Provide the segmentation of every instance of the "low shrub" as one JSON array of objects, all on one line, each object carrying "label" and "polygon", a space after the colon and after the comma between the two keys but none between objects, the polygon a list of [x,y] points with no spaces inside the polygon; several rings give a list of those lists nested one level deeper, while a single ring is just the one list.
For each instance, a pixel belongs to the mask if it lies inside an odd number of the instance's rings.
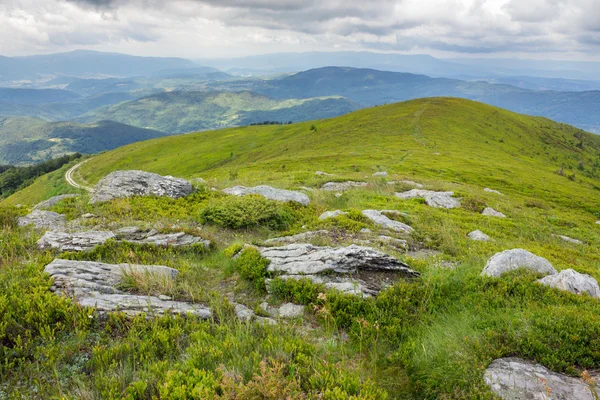
[{"label": "low shrub", "polygon": [[267,266],[269,265],[269,261],[261,256],[260,252],[252,247],[243,251],[237,259],[235,260],[234,267],[241,277],[253,283],[254,287],[263,293],[266,289],[265,280],[267,276]]}]

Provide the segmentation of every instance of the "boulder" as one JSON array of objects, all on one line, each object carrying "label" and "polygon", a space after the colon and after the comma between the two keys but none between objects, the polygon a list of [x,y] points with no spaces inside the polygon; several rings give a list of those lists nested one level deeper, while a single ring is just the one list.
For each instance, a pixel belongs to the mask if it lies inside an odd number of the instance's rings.
[{"label": "boulder", "polygon": [[345,182],[327,182],[322,186],[322,190],[326,191],[337,192],[341,192],[356,188],[368,186],[366,182],[361,182],[347,181]]},{"label": "boulder", "polygon": [[387,177],[389,175],[388,172],[382,171],[378,172],[377,172],[372,175],[374,177]]},{"label": "boulder", "polygon": [[170,176],[163,176],[153,173],[135,170],[130,170],[126,171],[116,171],[109,174],[98,182],[90,200],[91,203],[105,202],[117,198],[122,198],[134,196],[164,196],[174,198],[184,197],[192,193],[194,188],[187,180]]},{"label": "boulder", "polygon": [[418,273],[410,269],[407,265],[392,257],[371,248],[353,245],[339,248],[313,246],[309,244],[292,244],[283,247],[267,248],[261,250],[261,255],[271,262],[266,269],[275,276],[279,275],[280,279],[298,279],[307,278],[316,283],[323,284],[329,288],[334,288],[346,293],[361,294],[367,296],[376,295],[384,285],[400,277],[418,277]]},{"label": "boulder", "polygon": [[490,207],[486,207],[482,212],[481,214],[487,216],[491,216],[495,217],[506,218],[506,217],[507,216],[502,213],[497,211]]},{"label": "boulder", "polygon": [[376,224],[384,228],[393,230],[394,232],[408,233],[412,232],[414,229],[408,225],[398,221],[390,219],[381,212],[376,210],[363,210],[362,213],[364,216]]},{"label": "boulder", "polygon": [[50,208],[57,204],[59,202],[66,199],[79,197],[79,195],[75,194],[65,194],[63,195],[55,196],[47,200],[41,202],[34,207],[34,209],[41,210],[45,210]]},{"label": "boulder", "polygon": [[54,229],[64,227],[66,220],[64,215],[49,211],[39,210],[33,210],[31,213],[23,217],[19,217],[17,220],[18,226],[26,226],[33,225],[37,229]]},{"label": "boulder", "polygon": [[482,189],[486,192],[491,193],[498,194],[496,195],[505,196],[502,193],[496,190],[488,188],[487,188]]},{"label": "boulder", "polygon": [[480,230],[476,230],[471,232],[467,235],[469,239],[476,241],[490,241],[491,239],[490,237],[481,231]]},{"label": "boulder", "polygon": [[90,231],[70,233],[57,231],[47,231],[38,242],[38,246],[42,249],[57,249],[60,251],[87,251],[93,249],[95,246],[103,244],[110,239],[116,238],[114,232],[104,231]]},{"label": "boulder", "polygon": [[498,277],[507,272],[521,268],[525,268],[535,272],[547,275],[552,275],[557,273],[549,261],[525,250],[521,249],[510,249],[496,254],[489,259],[481,275]]},{"label": "boulder", "polygon": [[264,241],[265,244],[286,243],[295,243],[304,242],[314,237],[319,236],[323,236],[329,234],[329,231],[325,230],[321,230],[317,231],[313,231],[305,232],[298,234],[290,236],[279,237],[270,239]]},{"label": "boulder", "polygon": [[445,208],[450,209],[460,207],[461,204],[459,199],[452,197],[455,193],[450,191],[446,192],[438,192],[427,190],[413,189],[409,191],[401,193],[395,193],[395,196],[401,199],[408,199],[421,198],[425,199],[426,204],[432,207],[439,208]]},{"label": "boulder", "polygon": [[237,196],[253,195],[259,195],[271,200],[287,202],[290,201],[299,203],[303,205],[310,205],[310,198],[305,194],[300,192],[274,188],[266,185],[262,185],[260,186],[252,187],[250,188],[242,186],[237,186],[229,188],[223,190],[224,193]]},{"label": "boulder", "polygon": [[336,217],[338,216],[347,214],[347,213],[340,210],[336,210],[334,211],[327,211],[321,214],[318,219],[321,220],[323,220]]},{"label": "boulder", "polygon": [[553,372],[543,366],[521,358],[509,357],[494,360],[487,368],[484,374],[484,381],[496,395],[502,399],[511,400],[531,400],[536,399],[545,400],[596,400],[600,392],[595,388],[578,378]]},{"label": "boulder", "polygon": [[555,275],[549,275],[537,281],[540,283],[546,285],[576,294],[588,293],[591,297],[600,298],[600,288],[597,281],[592,277],[590,275],[578,273],[572,269],[566,269]]},{"label": "boulder", "polygon": [[144,312],[152,314],[163,314],[167,312],[182,314],[189,314],[206,319],[211,317],[210,309],[202,305],[176,301],[164,300],[155,296],[134,295],[122,292],[117,287],[125,275],[129,273],[140,273],[155,276],[159,279],[174,279],[177,275],[177,270],[163,266],[121,264],[117,265],[86,261],[77,261],[56,259],[45,267],[45,271],[53,278],[53,291],[64,296],[71,298],[82,306],[94,307],[101,313],[121,311],[131,316]]}]

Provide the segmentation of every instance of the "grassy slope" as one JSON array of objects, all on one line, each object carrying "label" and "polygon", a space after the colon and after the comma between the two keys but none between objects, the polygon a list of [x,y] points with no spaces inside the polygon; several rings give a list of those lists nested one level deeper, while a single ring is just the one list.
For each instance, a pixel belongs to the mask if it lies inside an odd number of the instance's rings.
[{"label": "grassy slope", "polygon": [[[499,251],[519,246],[549,259],[558,270],[572,268],[600,279],[600,226],[594,223],[600,216],[599,182],[593,167],[599,155],[600,138],[552,121],[524,116],[465,100],[433,98],[359,111],[336,119],[274,127],[250,127],[164,138],[133,144],[95,157],[82,167],[78,179],[94,183],[112,170],[133,168],[191,178],[202,176],[214,187],[262,183],[285,188],[316,187],[331,179],[366,180],[370,186],[335,197],[333,193],[311,192],[312,206],[293,210],[278,206],[295,216],[288,231],[345,228],[355,230],[366,227],[378,234],[376,225],[343,217],[337,221],[317,221],[323,210],[395,209],[407,213],[406,221],[416,229],[411,241],[420,241],[443,255],[424,261],[384,246],[383,250],[404,260],[423,274],[414,283],[400,283],[380,295],[376,303],[334,297],[314,303],[332,314],[309,313],[309,320],[321,328],[302,333],[303,352],[311,348],[311,373],[321,374],[320,360],[339,363],[340,374],[355,374],[372,379],[394,399],[492,398],[482,381],[483,369],[496,357],[516,355],[540,362],[553,369],[577,375],[581,370],[600,368],[600,305],[597,300],[550,290],[534,283],[535,276],[520,273],[494,280],[478,276],[489,257]],[[5,382],[27,386],[26,375],[51,394],[55,394],[54,373],[61,377],[60,395],[82,393],[103,397],[120,397],[142,387],[155,394],[157,385],[175,385],[173,374],[164,375],[166,369],[190,376],[189,367],[213,370],[219,362],[250,377],[261,357],[293,358],[300,340],[283,327],[272,336],[222,325],[216,335],[236,344],[225,349],[217,343],[206,343],[195,332],[205,329],[192,323],[139,321],[114,333],[108,329],[81,327],[77,336],[51,336],[34,349],[47,360],[38,366],[26,361],[12,369]],[[197,228],[202,210],[231,207],[231,201],[209,190],[191,199],[130,199],[93,206],[81,201],[57,209],[73,217],[90,211],[108,224],[157,223]],[[182,271],[175,296],[207,299],[207,291],[231,292],[230,264],[220,250],[208,258],[107,247],[80,257],[115,262],[146,262],[176,267]],[[404,201],[394,198],[392,192],[403,189],[371,176],[376,170],[388,170],[391,179],[409,178],[424,183],[427,188],[455,190],[465,207],[453,210],[433,209],[416,200]],[[249,243],[282,234],[265,227],[231,230],[205,223],[201,234],[213,236],[220,249],[232,243]],[[45,190],[40,182],[7,200],[24,203]],[[256,307],[263,300],[242,287],[235,288],[235,296]],[[468,241],[465,234],[479,228],[495,239],[488,243]],[[490,218],[478,214],[484,204],[506,213],[507,219]],[[586,241],[582,246],[563,242],[553,234],[562,234]],[[350,338],[348,343],[335,333],[335,327],[343,328]],[[577,172],[574,181],[555,173],[564,164],[565,176]],[[483,192],[484,186],[500,190],[505,196]],[[333,177],[314,176],[316,169],[334,173]],[[311,374],[301,369],[296,375],[304,382]],[[183,343],[167,350],[155,343]],[[454,263],[455,269],[440,268],[442,260]],[[90,368],[96,378],[89,382],[84,371]],[[334,378],[314,380],[338,385]],[[55,354],[56,340],[65,351]],[[43,266],[50,256],[46,253],[38,265]],[[27,239],[33,249],[36,237]],[[34,259],[34,249],[25,255]]]}]

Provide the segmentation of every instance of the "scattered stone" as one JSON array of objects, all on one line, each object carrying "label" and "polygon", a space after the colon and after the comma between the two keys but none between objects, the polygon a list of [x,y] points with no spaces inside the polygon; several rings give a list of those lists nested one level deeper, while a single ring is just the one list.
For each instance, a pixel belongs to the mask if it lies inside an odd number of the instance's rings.
[{"label": "scattered stone", "polygon": [[56,259],[45,267],[45,271],[53,278],[53,290],[59,294],[73,299],[82,306],[94,307],[101,313],[117,311],[121,311],[131,316],[144,312],[162,314],[169,312],[180,314],[190,314],[205,319],[210,318],[211,314],[210,309],[202,305],[168,300],[162,300],[158,297],[128,294],[121,291],[117,287],[125,275],[131,273],[149,274],[160,279],[173,279],[178,274],[177,270],[163,266],[121,264],[117,265],[86,261],[77,261]]},{"label": "scattered stone", "polygon": [[336,193],[334,196],[337,198],[339,198],[343,196],[343,194],[341,193]]},{"label": "scattered stone", "polygon": [[378,240],[386,244],[392,245],[393,246],[399,249],[406,249],[407,245],[407,241],[405,240],[399,239],[392,237],[383,235],[379,235],[381,236],[378,236]]},{"label": "scattered stone", "polygon": [[252,194],[259,195],[271,200],[288,202],[289,201],[296,202],[305,205],[310,205],[310,200],[306,194],[300,192],[274,188],[266,185],[263,185],[250,188],[242,186],[237,186],[229,188],[223,190],[224,193],[231,195],[239,196],[252,195]]},{"label": "scattered stone", "polygon": [[235,303],[235,311],[236,315],[240,320],[248,322],[252,320],[255,316],[255,313],[249,308],[244,305]]},{"label": "scattered stone", "polygon": [[579,244],[580,245],[585,243],[581,241],[580,240],[571,238],[567,236],[561,235],[553,235],[563,240],[564,241],[575,244]]},{"label": "scattered stone", "polygon": [[600,225],[600,220],[595,222],[597,223],[596,224]]},{"label": "scattered stone", "polygon": [[116,171],[111,173],[105,177],[97,184],[90,200],[91,203],[95,203],[109,201],[116,198],[122,198],[134,196],[165,196],[173,198],[185,197],[193,192],[194,188],[187,180],[183,179],[135,170],[130,170],[126,171]]},{"label": "scattered stone", "polygon": [[491,276],[498,277],[507,272],[521,268],[525,268],[535,272],[547,275],[552,275],[557,273],[550,262],[544,258],[538,256],[523,249],[510,249],[496,254],[489,259],[482,273],[483,276]]},{"label": "scattered stone", "polygon": [[484,381],[496,395],[503,399],[510,400],[554,399],[559,400],[592,400],[597,399],[600,392],[580,379],[551,371],[543,366],[521,358],[509,357],[494,360],[487,368],[484,375]]},{"label": "scattered stone", "polygon": [[360,231],[360,233],[365,234],[369,234],[373,232],[370,229],[366,228],[362,228]]},{"label": "scattered stone", "polygon": [[439,208],[445,208],[450,209],[460,207],[461,204],[459,199],[452,197],[455,193],[451,191],[445,192],[438,192],[427,190],[413,189],[409,191],[401,193],[395,193],[395,196],[401,199],[408,199],[421,198],[425,199],[426,204],[432,207]]},{"label": "scattered stone", "polygon": [[316,170],[315,175],[322,176],[331,176],[332,174],[321,171],[317,171]]},{"label": "scattered stone", "polygon": [[328,288],[333,288],[343,292],[371,296],[375,295],[387,284],[393,282],[394,278],[405,277],[415,277],[419,275],[405,264],[394,258],[371,248],[352,245],[348,247],[335,248],[313,246],[309,244],[293,244],[282,247],[261,249],[261,255],[270,261],[267,270],[274,274],[279,274],[280,279],[298,279],[307,278],[315,283],[323,284]]},{"label": "scattered stone", "polygon": [[300,189],[306,191],[310,192],[314,192],[314,189],[309,187],[303,186],[301,186]]},{"label": "scattered stone", "polygon": [[296,243],[303,242],[317,236],[323,236],[329,234],[329,231],[325,230],[321,230],[317,231],[311,231],[289,236],[274,238],[264,241],[264,244],[287,243]]},{"label": "scattered stone", "polygon": [[[210,246],[210,241],[193,235],[187,234],[184,232],[180,232],[165,234],[158,234],[155,230],[151,230],[144,235],[141,239],[128,239],[127,235],[120,233],[119,238],[121,240],[141,244],[152,244],[158,246],[163,246],[178,247],[199,244],[203,244],[207,250]],[[137,238],[139,235],[135,234]]]},{"label": "scattered stone", "polygon": [[86,213],[82,215],[81,218],[86,219],[98,218],[97,217],[97,215],[90,213]]},{"label": "scattered stone", "polygon": [[331,218],[334,218],[338,216],[347,214],[347,213],[340,210],[337,210],[333,211],[327,211],[322,214],[319,216],[319,220],[323,220]]},{"label": "scattered stone", "polygon": [[373,174],[373,177],[387,177],[389,175],[388,172],[382,171],[378,172],[377,172]]},{"label": "scattered stone", "polygon": [[92,249],[96,246],[102,244],[111,239],[115,238],[115,233],[108,231],[90,231],[71,233],[56,231],[47,231],[38,242],[38,247],[42,249],[57,249],[60,251],[87,251]]},{"label": "scattered stone", "polygon": [[467,235],[471,240],[478,241],[486,241],[486,242],[491,240],[491,238],[480,230],[476,230],[471,232]]},{"label": "scattered stone", "polygon": [[173,299],[169,296],[165,295],[160,295],[157,297],[161,300],[166,301],[171,300]]},{"label": "scattered stone", "polygon": [[413,186],[414,186],[417,188],[423,188],[424,186],[425,185],[409,180],[402,180],[398,182],[408,185]]},{"label": "scattered stone", "polygon": [[497,194],[501,196],[505,196],[502,193],[496,190],[488,188],[487,188],[482,189],[486,192],[491,193]]},{"label": "scattered stone", "polygon": [[587,293],[593,297],[600,298],[600,288],[596,280],[592,277],[590,275],[578,273],[572,269],[566,269],[555,275],[550,275],[538,280],[539,283],[573,293],[578,294]]},{"label": "scattered stone", "polygon": [[31,213],[23,217],[19,217],[17,221],[18,225],[22,227],[32,225],[37,229],[54,229],[62,227],[65,225],[66,220],[64,215],[49,211],[39,210],[33,210]]},{"label": "scattered stone", "polygon": [[497,211],[490,207],[486,207],[482,212],[481,214],[486,216],[490,216],[502,218],[507,218],[505,217],[507,216],[502,213]]},{"label": "scattered stone", "polygon": [[356,188],[368,186],[366,182],[360,182],[348,181],[346,182],[328,182],[323,185],[322,190],[327,191],[337,192],[341,192]]},{"label": "scattered stone", "polygon": [[34,207],[34,209],[39,210],[43,210],[51,208],[59,202],[65,199],[70,198],[75,198],[80,196],[76,194],[63,194],[65,195],[61,195],[53,197],[47,200],[41,202]]},{"label": "scattered stone", "polygon": [[382,212],[375,210],[363,210],[362,213],[365,217],[369,219],[379,226],[399,232],[408,233],[413,231],[414,229],[408,225],[398,221],[393,220],[382,214]]},{"label": "scattered stone", "polygon": [[279,318],[298,318],[304,315],[305,306],[301,305],[297,305],[292,303],[285,303],[279,307]]}]

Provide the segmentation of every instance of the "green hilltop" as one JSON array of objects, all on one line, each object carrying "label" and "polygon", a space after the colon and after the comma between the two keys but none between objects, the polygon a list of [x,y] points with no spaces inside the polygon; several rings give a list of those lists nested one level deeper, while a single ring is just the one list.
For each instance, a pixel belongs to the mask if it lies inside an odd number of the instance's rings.
[{"label": "green hilltop", "polygon": [[[498,399],[484,381],[485,369],[497,358],[514,356],[537,362],[554,371],[580,378],[600,368],[600,300],[587,295],[578,295],[539,284],[540,275],[521,269],[496,278],[480,276],[488,258],[501,251],[522,248],[547,259],[558,271],[572,269],[600,280],[600,141],[600,137],[544,118],[526,116],[472,101],[453,98],[427,98],[356,111],[340,117],[283,125],[233,128],[146,140],[93,156],[74,171],[73,180],[90,187],[112,171],[136,169],[190,179],[203,178],[206,182],[193,181],[198,191],[184,198],[132,197],[91,205],[87,194],[60,202],[51,209],[92,230],[141,226],[165,232],[196,233],[213,241],[209,249],[159,247],[110,241],[90,251],[77,253],[37,249],[40,233],[16,227],[14,216],[27,214],[29,207],[56,194],[81,192],[65,185],[64,174],[75,162],[49,174],[0,203],[0,294],[0,373],[0,395],[28,397],[150,398],[277,399]],[[264,245],[267,239],[323,229],[329,233],[306,240],[317,246],[340,246],[365,243],[404,262],[421,275],[412,279],[401,279],[372,298],[358,298],[303,281],[271,281],[271,295],[266,298],[266,263],[257,250],[249,248],[232,258],[245,244]],[[41,271],[54,258],[105,262],[164,265],[180,270],[174,282],[155,281],[143,276],[127,276],[118,287],[138,294],[167,295],[173,299],[208,304],[216,313],[208,322],[174,316],[125,318],[121,313],[99,320],[91,311],[48,291],[52,284]],[[232,310],[232,298],[265,317],[261,303],[268,301],[273,307],[289,301],[308,306],[301,317],[274,326],[239,322]],[[308,206],[270,201],[258,196],[227,196],[220,190],[235,185],[263,185],[302,191],[311,198]],[[420,199],[402,200],[393,194],[414,188],[406,180],[422,183],[427,190],[452,191],[463,205],[455,209],[432,208]],[[390,217],[415,229],[407,235],[387,231],[363,216],[361,210],[391,210]],[[320,190],[327,181],[362,181],[367,185],[340,193]],[[407,240],[407,250],[376,239],[388,235]],[[466,234],[481,229],[491,241],[470,241]],[[505,219],[480,214],[486,206],[504,213]],[[346,214],[321,221],[321,212],[343,210]]]}]

